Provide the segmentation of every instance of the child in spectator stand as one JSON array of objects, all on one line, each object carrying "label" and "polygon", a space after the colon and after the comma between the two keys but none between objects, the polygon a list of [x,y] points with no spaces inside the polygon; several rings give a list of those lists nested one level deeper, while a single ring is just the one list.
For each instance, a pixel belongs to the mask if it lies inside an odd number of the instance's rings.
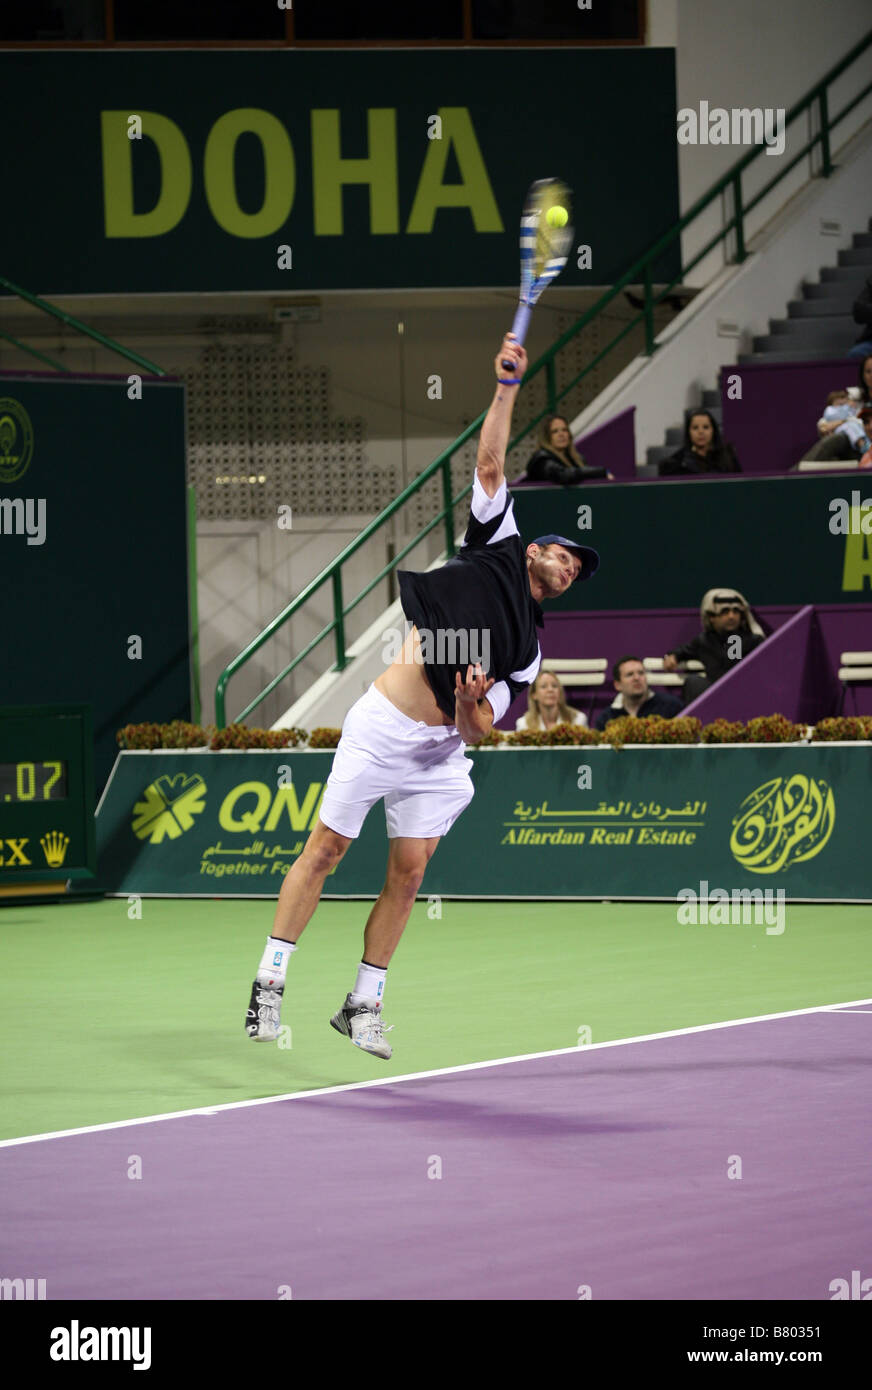
[{"label": "child in spectator stand", "polygon": [[818,432],[821,437],[805,456],[807,460],[821,462],[860,462],[863,467],[870,466],[864,460],[872,445],[870,437],[869,418],[872,413],[872,407],[862,405],[858,398],[860,393],[858,388],[847,388],[830,392],[822,418],[818,422]]},{"label": "child in spectator stand", "polygon": [[708,410],[699,410],[691,413],[686,420],[684,443],[680,449],[660,463],[658,471],[660,476],[670,476],[718,472],[733,473],[741,472],[741,468],[731,445],[723,441],[716,421]]},{"label": "child in spectator stand", "polygon": [[823,413],[822,422],[829,424],[833,430],[840,423],[855,417],[860,405],[852,399],[849,388],[840,390],[832,391],[827,398],[827,405]]},{"label": "child in spectator stand", "polygon": [[586,726],[588,721],[585,715],[568,704],[560,679],[552,673],[545,671],[537,676],[529,690],[527,712],[516,721],[516,731],[549,729],[561,723]]},{"label": "child in spectator stand", "polygon": [[604,468],[589,467],[574,447],[566,417],[553,416],[545,418],[540,435],[540,447],[527,463],[525,481],[547,482],[565,486],[577,485],[591,479],[606,478],[614,480],[613,475]]}]

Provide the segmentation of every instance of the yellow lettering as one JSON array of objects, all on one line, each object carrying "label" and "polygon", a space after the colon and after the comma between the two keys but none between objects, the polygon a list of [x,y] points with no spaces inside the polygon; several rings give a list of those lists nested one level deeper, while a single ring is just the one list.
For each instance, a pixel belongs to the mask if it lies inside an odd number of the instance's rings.
[{"label": "yellow lettering", "polygon": [[294,785],[290,784],[279,787],[264,826],[265,831],[275,830],[281,817],[283,809],[287,808],[291,828],[298,831],[305,829],[322,786],[320,782],[310,783],[302,804],[298,802]]},{"label": "yellow lettering", "polygon": [[[433,230],[435,214],[439,207],[468,207],[476,232],[502,232],[504,228],[475,131],[467,107],[439,109],[443,125],[443,139],[428,143],[415,197],[406,229],[407,233],[429,233]],[[443,180],[449,153],[453,147],[461,175],[461,184],[446,185]]]},{"label": "yellow lettering", "polygon": [[314,229],[316,236],[343,235],[342,188],[348,184],[368,184],[370,191],[370,232],[374,235],[399,233],[399,207],[397,161],[396,110],[392,108],[374,108],[367,111],[369,157],[356,159],[340,157],[339,111],[335,109],[314,109],[311,113],[311,138],[313,179]]},{"label": "yellow lettering", "polygon": [[[255,238],[272,234],[287,221],[294,200],[296,175],[294,153],[288,133],[280,120],[268,111],[256,108],[240,108],[227,112],[214,123],[207,138],[204,155],[204,182],[207,201],[215,221],[230,235],[242,238]],[[264,197],[260,209],[253,213],[246,212],[239,206],[234,170],[234,159],[236,144],[241,134],[254,134],[261,142],[264,164]]]},{"label": "yellow lettering", "polygon": [[845,551],[842,587],[843,591],[861,591],[864,587],[864,578],[872,588],[872,537],[859,531],[855,533],[853,528],[845,537]]},{"label": "yellow lettering", "polygon": [[[272,790],[263,782],[249,781],[233,787],[226,795],[219,811],[219,824],[226,831],[246,831],[255,832],[260,829],[261,822],[270,804]],[[237,818],[234,814],[236,803],[244,796],[254,794],[257,798],[256,809],[245,811]]]},{"label": "yellow lettering", "polygon": [[128,137],[128,111],[107,110],[101,112],[102,158],[105,234],[107,238],[161,236],[171,230],[180,222],[188,207],[192,188],[192,166],[187,142],[181,129],[170,119],[153,112],[142,112],[142,131],[156,146],[160,161],[160,191],[157,203],[149,212],[134,212],[133,181],[133,151],[137,146]]}]

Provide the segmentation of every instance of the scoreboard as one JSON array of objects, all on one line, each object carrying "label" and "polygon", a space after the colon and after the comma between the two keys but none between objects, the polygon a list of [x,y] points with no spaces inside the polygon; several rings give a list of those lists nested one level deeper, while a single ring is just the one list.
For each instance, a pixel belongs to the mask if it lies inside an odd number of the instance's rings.
[{"label": "scoreboard", "polygon": [[63,893],[74,880],[89,882],[96,877],[96,846],[94,808],[93,735],[90,705],[0,707],[0,899],[46,893]]}]

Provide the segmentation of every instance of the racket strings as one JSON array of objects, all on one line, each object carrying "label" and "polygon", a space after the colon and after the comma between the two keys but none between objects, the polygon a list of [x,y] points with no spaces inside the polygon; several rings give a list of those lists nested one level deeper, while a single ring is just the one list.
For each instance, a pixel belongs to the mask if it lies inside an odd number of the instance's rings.
[{"label": "racket strings", "polygon": [[[565,263],[573,233],[571,225],[571,191],[560,179],[539,180],[532,186],[521,224],[521,251],[522,265],[525,260],[525,250],[529,245],[532,250],[532,264],[527,260],[535,280],[554,278]],[[562,227],[553,227],[547,220],[549,211],[556,206],[564,208],[567,214],[567,223]]]}]

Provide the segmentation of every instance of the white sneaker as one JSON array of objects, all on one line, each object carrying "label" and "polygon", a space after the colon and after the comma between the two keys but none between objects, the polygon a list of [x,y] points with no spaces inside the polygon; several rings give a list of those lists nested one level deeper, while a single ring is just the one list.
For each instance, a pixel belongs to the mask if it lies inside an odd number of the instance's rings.
[{"label": "white sneaker", "polygon": [[392,1048],[384,1037],[384,1033],[392,1030],[394,1024],[385,1029],[381,1019],[381,1005],[376,999],[365,999],[358,1005],[351,1005],[352,994],[348,994],[344,1005],[330,1020],[331,1026],[348,1038],[358,1047],[374,1055],[386,1060],[392,1056]]},{"label": "white sneaker", "polygon": [[283,992],[283,987],[274,985],[270,986],[264,985],[255,980],[253,984],[250,1002],[246,1016],[245,1031],[252,1040],[274,1041],[278,1038],[280,1025],[280,1015]]}]

